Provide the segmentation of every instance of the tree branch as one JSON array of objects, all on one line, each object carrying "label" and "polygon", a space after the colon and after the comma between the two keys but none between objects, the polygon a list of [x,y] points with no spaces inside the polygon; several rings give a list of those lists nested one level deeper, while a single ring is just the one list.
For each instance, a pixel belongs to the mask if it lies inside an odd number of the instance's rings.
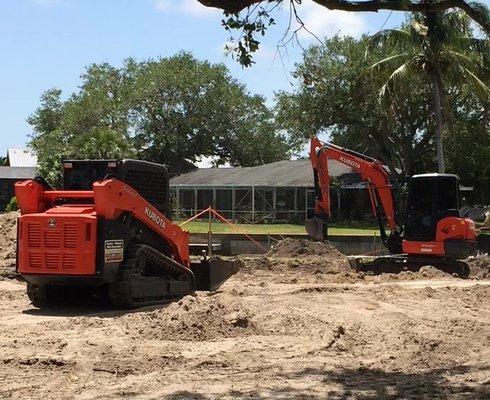
[{"label": "tree branch", "polygon": [[[375,12],[384,10],[418,12],[441,11],[451,8],[459,8],[466,12],[467,15],[480,25],[487,35],[490,35],[490,19],[488,15],[488,11],[484,5],[473,5],[464,0],[434,0],[429,3],[412,0],[374,0],[360,1],[338,0],[313,0],[314,2],[331,10],[340,10],[354,12]],[[228,13],[236,13],[254,4],[271,1],[273,0],[197,0],[202,4],[208,7],[213,7],[221,9]],[[284,0],[276,0],[279,2]]]},{"label": "tree branch", "polygon": [[219,8],[228,13],[236,13],[254,4],[260,3],[266,0],[198,0],[202,5],[209,7]]}]

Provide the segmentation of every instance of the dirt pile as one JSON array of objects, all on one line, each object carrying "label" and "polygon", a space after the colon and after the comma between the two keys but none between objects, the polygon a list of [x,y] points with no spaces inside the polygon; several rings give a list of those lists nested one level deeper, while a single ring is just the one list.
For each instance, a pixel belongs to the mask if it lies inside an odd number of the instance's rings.
[{"label": "dirt pile", "polygon": [[[70,329],[74,324],[84,330],[95,329],[116,335],[115,331],[122,332],[136,341],[145,340],[159,340],[198,341],[217,340],[227,337],[237,337],[260,334],[254,322],[255,313],[243,304],[235,292],[225,298],[214,293],[202,292],[196,292],[177,301],[164,305],[134,310],[128,312],[117,311],[113,314],[117,316],[117,328],[114,327],[114,321],[106,318],[78,317],[63,322],[64,326],[59,325],[59,329]],[[72,310],[76,313],[80,307],[76,305],[66,310]],[[93,311],[97,310],[94,306]]]},{"label": "dirt pile", "polygon": [[127,314],[121,318],[121,322],[130,330],[134,327],[141,327],[135,331],[136,336],[148,339],[171,340],[191,340],[195,341],[214,340],[229,337],[236,337],[258,333],[252,320],[253,316],[252,312],[244,307],[240,302],[234,299],[225,300],[212,294],[204,293],[187,296],[177,302],[172,303],[165,307],[149,312],[142,313],[138,312]]},{"label": "dirt pile", "polygon": [[0,278],[13,278],[16,276],[15,271],[16,243],[17,226],[16,225],[18,214],[17,212],[9,212],[11,213],[0,214]]},{"label": "dirt pile", "polygon": [[[353,282],[361,279],[359,274],[355,271],[351,269],[345,257],[341,257],[337,259],[324,259],[321,257],[298,257],[294,258],[290,257],[286,258],[274,257],[245,257],[243,256],[238,258],[241,273],[253,275],[268,275],[271,280],[276,283],[325,283],[323,282],[338,283]],[[254,277],[250,277],[252,282]]]},{"label": "dirt pile", "polygon": [[428,278],[432,279],[441,278],[450,278],[454,277],[450,274],[441,270],[429,265],[420,268],[420,270],[416,274],[423,278]]},{"label": "dirt pile", "polygon": [[278,242],[276,245],[275,244],[268,254],[268,256],[283,257],[297,257],[320,256],[337,259],[338,258],[345,258],[345,256],[341,253],[330,243],[316,241],[304,238],[298,239],[288,238]]},{"label": "dirt pile", "polygon": [[[368,282],[377,283],[434,279],[446,280],[458,278],[429,265],[422,267],[418,272],[404,271],[397,273],[389,273],[375,274],[371,272],[362,272],[353,270],[349,264],[347,257],[336,249],[332,244],[305,239],[296,239],[288,238],[277,243],[268,254],[253,256],[238,256],[241,272],[253,275],[263,275],[270,272],[276,272],[268,277],[275,283],[333,283],[346,284],[358,282]],[[489,276],[489,268],[485,267],[488,258],[480,258],[472,262],[472,277],[481,279]]]},{"label": "dirt pile", "polygon": [[[268,277],[275,283],[322,282],[330,282],[335,283],[352,282],[357,279],[357,273],[350,268],[347,257],[338,251],[332,244],[305,239],[299,239],[287,238],[277,243],[268,254],[253,256],[239,256],[240,271],[245,274],[260,275],[276,272]],[[255,280],[251,277],[251,281]]]},{"label": "dirt pile", "polygon": [[480,255],[473,257],[469,257],[466,261],[470,267],[470,278],[476,278],[481,279],[490,278],[490,255]]},{"label": "dirt pile", "polygon": [[378,399],[488,399],[488,349],[490,281],[424,279],[412,282],[392,282],[384,284],[357,281],[353,284],[307,283],[274,283],[277,272],[265,269],[255,276],[240,273],[234,276],[215,294],[199,293],[168,305],[124,312],[120,310],[37,310],[32,307],[25,295],[25,283],[16,281],[0,281],[0,357],[1,373],[0,398],[23,399],[96,398],[227,399],[307,399],[318,400],[327,398]]}]

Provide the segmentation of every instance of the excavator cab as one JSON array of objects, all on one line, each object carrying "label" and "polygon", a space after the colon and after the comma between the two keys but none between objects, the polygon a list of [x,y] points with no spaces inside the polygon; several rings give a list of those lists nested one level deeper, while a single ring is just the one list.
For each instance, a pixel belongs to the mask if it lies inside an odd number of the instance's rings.
[{"label": "excavator cab", "polygon": [[453,258],[463,258],[476,253],[476,233],[473,221],[460,215],[460,206],[459,181],[457,175],[447,174],[422,174],[413,176],[410,180],[407,200],[405,230],[403,240],[403,251],[409,254],[432,255],[443,256]]},{"label": "excavator cab", "polygon": [[408,197],[406,206],[405,239],[415,241],[435,241],[437,224],[442,219],[446,217],[460,217],[459,186],[457,175],[447,174],[422,174],[411,177],[409,184]]}]

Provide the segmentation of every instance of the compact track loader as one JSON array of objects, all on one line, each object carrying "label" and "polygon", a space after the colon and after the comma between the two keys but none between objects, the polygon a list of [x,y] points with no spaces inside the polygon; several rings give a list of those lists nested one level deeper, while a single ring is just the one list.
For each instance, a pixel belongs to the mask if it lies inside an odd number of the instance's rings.
[{"label": "compact track loader", "polygon": [[191,262],[189,254],[189,234],[171,221],[168,171],[163,165],[135,160],[110,161],[103,160],[64,161],[63,190],[54,190],[41,178],[19,182],[14,187],[21,214],[18,220],[17,270],[28,283],[27,294],[36,307],[61,306],[68,297],[87,296],[94,298],[106,296],[114,306],[132,308],[170,301],[198,290],[214,291],[238,270],[234,262],[205,257],[197,262]]}]

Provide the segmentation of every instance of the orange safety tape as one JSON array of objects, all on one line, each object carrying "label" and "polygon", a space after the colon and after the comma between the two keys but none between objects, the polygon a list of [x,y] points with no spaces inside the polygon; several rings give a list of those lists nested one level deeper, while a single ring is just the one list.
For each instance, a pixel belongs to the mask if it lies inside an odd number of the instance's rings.
[{"label": "orange safety tape", "polygon": [[195,219],[207,212],[209,212],[211,209],[211,207],[208,207],[208,208],[200,212],[194,216],[183,222],[178,225],[181,227],[189,222],[190,222]]},{"label": "orange safety tape", "polygon": [[263,246],[262,245],[247,234],[243,232],[240,232],[240,230],[236,228],[232,222],[226,219],[226,218],[210,207],[209,211],[215,215],[224,222],[228,224],[239,233],[244,235],[245,236],[259,247],[265,251],[267,252],[269,250]]},{"label": "orange safety tape", "polygon": [[178,225],[181,227],[191,221],[197,218],[207,212],[210,212],[217,216],[220,219],[231,226],[234,230],[241,234],[245,236],[259,247],[265,251],[267,252],[269,250],[263,246],[258,242],[256,241],[246,233],[242,232],[234,226],[234,224],[216,211],[210,207],[208,207],[208,208],[200,212],[194,216],[185,221]]}]

